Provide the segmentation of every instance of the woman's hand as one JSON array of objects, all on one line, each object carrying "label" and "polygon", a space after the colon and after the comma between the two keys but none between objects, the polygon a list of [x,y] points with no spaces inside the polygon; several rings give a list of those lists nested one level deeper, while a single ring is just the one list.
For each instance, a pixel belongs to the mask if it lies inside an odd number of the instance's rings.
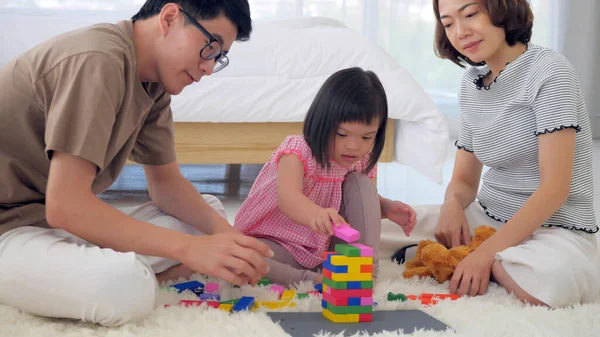
[{"label": "woman's hand", "polygon": [[416,224],[416,212],[408,205],[400,201],[394,201],[386,199],[381,201],[383,202],[382,209],[382,218],[386,218],[399,225],[403,230],[406,236],[409,236],[413,229]]},{"label": "woman's hand", "polygon": [[489,254],[480,250],[476,250],[468,255],[458,264],[450,281],[450,292],[455,293],[461,296],[468,295],[472,296],[483,295],[487,290],[491,274],[492,267],[495,260],[494,254]]},{"label": "woman's hand", "polygon": [[347,222],[339,215],[337,210],[333,208],[325,208],[327,209],[322,209],[314,215],[310,222],[310,226],[312,230],[318,233],[326,235],[334,235],[332,224],[347,224]]},{"label": "woman's hand", "polygon": [[470,229],[463,210],[460,204],[457,200],[451,199],[445,202],[441,207],[440,216],[434,235],[437,241],[446,247],[451,248],[462,245],[467,245],[471,242]]}]

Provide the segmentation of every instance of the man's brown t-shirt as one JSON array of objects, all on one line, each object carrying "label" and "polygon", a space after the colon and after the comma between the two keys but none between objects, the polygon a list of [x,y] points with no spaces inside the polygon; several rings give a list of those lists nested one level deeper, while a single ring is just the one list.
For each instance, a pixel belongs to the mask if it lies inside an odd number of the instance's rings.
[{"label": "man's brown t-shirt", "polygon": [[170,107],[170,96],[158,83],[142,83],[137,72],[132,21],[122,21],[116,24],[100,24],[59,36],[34,48],[0,68],[0,235],[14,228],[30,225],[47,226],[45,219],[45,199],[50,163],[53,151],[64,152],[87,160],[97,165],[97,174],[92,187],[94,193],[99,194],[113,184],[128,159],[147,165],[160,165],[175,161],[172,111]]}]

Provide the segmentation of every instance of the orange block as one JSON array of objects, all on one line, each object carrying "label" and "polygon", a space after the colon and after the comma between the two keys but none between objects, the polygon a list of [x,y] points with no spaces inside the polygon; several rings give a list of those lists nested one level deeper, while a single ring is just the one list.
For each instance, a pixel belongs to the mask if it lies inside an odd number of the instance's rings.
[{"label": "orange block", "polygon": [[322,270],[323,274],[323,277],[327,278],[331,280],[332,279],[332,275],[331,271],[327,270],[328,269],[324,269]]},{"label": "orange block", "polygon": [[326,261],[328,260],[328,256],[334,254],[340,254],[334,251],[330,251],[328,252],[323,252],[323,260]]},{"label": "orange block", "polygon": [[372,273],[373,271],[373,265],[361,265],[361,268],[360,273]]},{"label": "orange block", "polygon": [[359,322],[372,322],[372,314],[359,314]]}]

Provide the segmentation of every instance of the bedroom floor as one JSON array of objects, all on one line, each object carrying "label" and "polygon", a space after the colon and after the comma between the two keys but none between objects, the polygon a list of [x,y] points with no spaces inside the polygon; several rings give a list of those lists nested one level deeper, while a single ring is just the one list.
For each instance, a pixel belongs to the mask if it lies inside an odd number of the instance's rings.
[{"label": "bedroom floor", "polygon": [[[442,203],[446,187],[451,177],[456,149],[452,143],[448,143],[447,148],[443,174],[443,184],[439,185],[432,182],[411,168],[393,163],[380,164],[377,179],[379,193],[384,197],[403,201],[412,205],[437,204]],[[261,165],[244,165],[238,166],[216,165],[182,165],[182,172],[201,192],[215,195],[224,203],[230,222],[234,221],[235,215],[249,191],[253,181],[261,169]],[[133,165],[125,168],[118,180],[101,197],[109,203],[117,207],[135,205],[149,201],[145,178],[141,166]],[[600,213],[600,152],[600,140],[594,140],[594,164],[595,210],[598,217]],[[238,171],[240,180],[236,179]]]}]

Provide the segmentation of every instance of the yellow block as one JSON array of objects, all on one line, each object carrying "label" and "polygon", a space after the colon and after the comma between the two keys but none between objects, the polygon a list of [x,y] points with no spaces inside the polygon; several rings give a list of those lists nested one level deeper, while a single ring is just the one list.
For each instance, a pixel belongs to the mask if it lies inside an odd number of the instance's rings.
[{"label": "yellow block", "polygon": [[330,311],[326,309],[322,309],[322,315],[331,321],[337,323],[355,323],[359,322],[359,314],[334,314]]},{"label": "yellow block", "polygon": [[233,307],[233,304],[220,304],[219,307],[219,309],[224,311],[231,312]]},{"label": "yellow block", "polygon": [[368,281],[372,280],[372,273],[349,274],[348,274],[332,273],[330,278],[334,281],[343,281],[347,282],[358,281]]},{"label": "yellow block", "polygon": [[331,256],[331,264],[335,266],[339,266],[368,265],[372,265],[373,263],[373,257],[349,257],[341,255],[337,255],[335,256]]},{"label": "yellow block", "polygon": [[355,264],[353,264],[348,266],[348,273],[350,274],[354,274],[361,273],[361,265]]},{"label": "yellow block", "polygon": [[254,308],[258,308],[265,307],[271,309],[277,309],[289,307],[295,307],[296,303],[294,302],[280,301],[265,301],[261,302],[256,302]]},{"label": "yellow block", "polygon": [[323,283],[322,286],[323,288],[323,292],[327,292],[328,288],[328,286],[327,285]]},{"label": "yellow block", "polygon": [[280,299],[283,301],[290,301],[294,299],[296,295],[296,292],[292,290],[285,290],[282,294]]}]

